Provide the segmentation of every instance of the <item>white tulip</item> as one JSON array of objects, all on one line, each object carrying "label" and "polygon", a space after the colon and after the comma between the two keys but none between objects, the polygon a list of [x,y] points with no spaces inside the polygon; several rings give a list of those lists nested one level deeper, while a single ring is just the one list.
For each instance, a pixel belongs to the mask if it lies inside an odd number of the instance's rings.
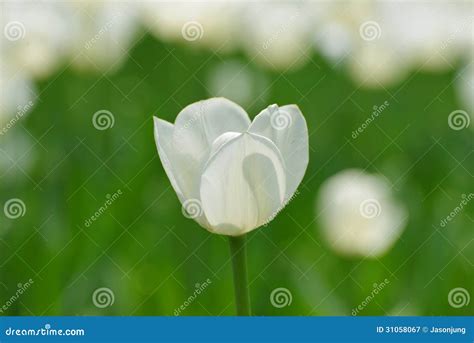
[{"label": "white tulip", "polygon": [[382,255],[391,247],[404,229],[407,217],[406,210],[393,199],[390,191],[390,187],[386,180],[380,176],[368,174],[360,170],[344,170],[325,181],[321,187],[318,202],[318,211],[321,221],[324,236],[334,250],[342,254],[349,255],[373,257]]},{"label": "white tulip", "polygon": [[232,236],[242,235],[268,222],[283,208],[296,190],[304,175],[308,162],[308,136],[306,122],[299,108],[295,105],[280,106],[272,105],[265,109],[251,122],[246,112],[238,105],[224,98],[212,98],[189,105],[179,113],[174,125],[158,118],[154,117],[154,132],[159,156],[172,185],[189,216],[196,220],[201,226],[214,233]]}]

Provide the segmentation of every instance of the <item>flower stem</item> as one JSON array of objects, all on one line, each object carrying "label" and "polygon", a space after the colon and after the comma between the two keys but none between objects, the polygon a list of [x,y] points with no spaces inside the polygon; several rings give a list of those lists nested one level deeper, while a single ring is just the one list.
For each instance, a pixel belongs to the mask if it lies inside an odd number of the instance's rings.
[{"label": "flower stem", "polygon": [[247,272],[246,252],[245,235],[233,237],[234,236],[229,236],[230,252],[232,261],[235,296],[237,315],[244,316],[250,316],[251,314]]}]

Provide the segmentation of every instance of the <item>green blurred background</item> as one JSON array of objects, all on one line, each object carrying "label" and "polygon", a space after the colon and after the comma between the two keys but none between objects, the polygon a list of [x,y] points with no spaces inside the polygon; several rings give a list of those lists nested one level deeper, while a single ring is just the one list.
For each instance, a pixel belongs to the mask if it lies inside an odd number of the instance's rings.
[{"label": "green blurred background", "polygon": [[[165,174],[156,151],[153,134],[153,115],[173,122],[180,110],[188,104],[213,96],[206,86],[211,72],[218,65],[240,63],[247,72],[265,81],[265,85],[244,107],[252,117],[269,104],[298,104],[306,118],[310,134],[310,162],[298,196],[267,226],[248,234],[248,261],[253,313],[257,315],[347,315],[371,293],[374,284],[389,279],[390,283],[359,315],[473,315],[472,304],[455,309],[448,304],[448,292],[455,287],[462,287],[474,295],[473,207],[471,203],[443,229],[440,223],[473,187],[472,175],[474,163],[472,130],[451,130],[447,122],[448,114],[461,107],[451,84],[457,70],[438,73],[415,72],[393,87],[362,89],[341,69],[315,53],[310,53],[311,61],[299,69],[281,72],[261,68],[240,51],[222,54],[175,43],[163,43],[147,34],[130,52],[124,66],[109,74],[78,72],[66,66],[38,84],[39,100],[29,115],[7,133],[27,135],[32,140],[20,160],[30,160],[31,167],[23,173],[21,163],[12,163],[8,170],[1,170],[0,204],[12,198],[21,198],[26,206],[26,214],[17,220],[0,215],[0,305],[4,303],[30,278],[35,282],[2,315],[171,315],[195,292],[196,286],[210,279],[212,283],[180,314],[185,315],[234,315],[232,274],[226,238],[209,233],[181,214],[181,206]],[[373,259],[343,257],[335,253],[322,238],[315,204],[320,184],[330,176],[346,168],[359,168],[384,175],[393,182],[395,197],[409,209],[409,221],[401,237],[384,257]],[[386,102],[391,104],[376,121],[355,140],[350,135],[371,114],[373,106]],[[92,114],[105,109],[114,114],[114,126],[103,132],[92,125]],[[281,309],[271,305],[270,294],[277,287],[287,288],[292,294],[292,304]],[[92,296],[95,290],[104,287],[113,290],[114,304],[102,309],[93,305]],[[123,193],[93,224],[86,228],[85,221],[118,189]]]}]

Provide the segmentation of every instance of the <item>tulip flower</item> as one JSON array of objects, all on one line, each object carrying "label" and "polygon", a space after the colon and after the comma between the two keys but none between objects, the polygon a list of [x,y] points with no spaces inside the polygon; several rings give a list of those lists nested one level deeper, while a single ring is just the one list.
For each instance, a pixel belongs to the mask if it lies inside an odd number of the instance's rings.
[{"label": "tulip flower", "polygon": [[158,152],[166,173],[183,207],[183,213],[188,217],[192,218],[204,228],[213,233],[229,236],[234,273],[237,309],[238,314],[250,314],[245,257],[245,234],[269,222],[289,201],[303,178],[308,162],[308,136],[306,122],[297,105],[278,106],[272,105],[260,112],[251,123],[246,111],[238,105],[224,98],[212,98],[186,106],[178,115],[174,125],[159,118],[154,117],[154,133]]}]

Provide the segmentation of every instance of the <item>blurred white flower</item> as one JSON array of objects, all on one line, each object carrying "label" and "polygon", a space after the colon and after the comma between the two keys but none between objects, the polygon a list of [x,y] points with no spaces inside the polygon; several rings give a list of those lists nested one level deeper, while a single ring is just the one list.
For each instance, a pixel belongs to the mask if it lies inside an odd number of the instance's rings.
[{"label": "blurred white flower", "polygon": [[23,73],[30,74],[34,77],[43,78],[49,76],[57,67],[68,50],[70,43],[70,34],[69,22],[70,12],[66,3],[47,1],[20,1],[6,1],[1,3],[2,14],[0,18],[0,26],[3,32],[0,47],[0,55],[1,59],[11,63]]},{"label": "blurred white flower", "polygon": [[286,204],[296,190],[304,175],[308,161],[308,135],[305,119],[297,106],[291,105],[280,107],[273,105],[264,110],[251,122],[246,112],[238,105],[224,98],[213,98],[189,105],[181,111],[173,124],[155,117],[155,139],[159,155],[167,175],[183,206],[183,213],[186,217],[195,219],[201,226],[215,233],[234,236],[242,235],[270,221]]},{"label": "blurred white flower", "polygon": [[[467,110],[473,117],[474,115],[474,62],[471,58],[469,65],[462,68],[458,75],[456,79],[456,85],[460,100]],[[474,123],[474,118],[472,120]],[[474,127],[472,124],[471,127]]]},{"label": "blurred white flower", "polygon": [[69,32],[73,45],[71,53],[71,58],[74,66],[79,69],[100,69],[109,72],[113,71],[120,67],[122,62],[129,58],[129,50],[137,33],[138,25],[138,12],[137,5],[132,2],[118,2],[111,0],[101,1],[83,0],[76,2],[71,2],[70,6],[74,7],[74,14],[70,24]]},{"label": "blurred white flower", "polygon": [[263,75],[259,73],[248,64],[244,64],[235,60],[231,60],[219,64],[210,71],[207,82],[210,96],[215,97],[224,97],[236,102],[245,106],[257,101],[263,102],[265,99],[265,92],[267,88],[267,82]]},{"label": "blurred white flower", "polygon": [[238,2],[226,2],[222,1],[206,2],[193,1],[187,2],[144,2],[142,11],[145,24],[149,27],[152,32],[159,37],[166,40],[173,40],[189,42],[189,45],[204,45],[221,51],[230,50],[237,44],[237,37],[236,32],[239,28],[238,24],[240,9],[246,5]]},{"label": "blurred white flower", "polygon": [[28,173],[36,160],[36,151],[33,149],[34,145],[30,136],[21,130],[13,130],[7,134],[0,137],[1,144],[0,149],[0,178],[2,182],[29,179]]},{"label": "blurred white flower", "polygon": [[407,215],[406,210],[393,199],[389,185],[382,176],[366,174],[363,170],[350,169],[342,171],[326,180],[321,187],[318,199],[317,210],[320,217],[323,235],[334,250],[344,255],[366,256],[371,257],[383,255],[394,243],[400,235],[405,226]]},{"label": "blurred white flower", "polygon": [[312,20],[308,12],[305,12],[305,3],[290,3],[286,2],[277,4],[273,3],[256,3],[246,8],[246,12],[242,15],[241,32],[242,42],[248,53],[251,60],[255,60],[260,63],[274,69],[285,69],[290,67],[295,68],[302,65],[309,57],[311,53],[310,47]]},{"label": "blurred white flower", "polygon": [[5,133],[4,130],[9,129],[5,126],[12,120],[19,119],[25,115],[30,110],[35,99],[36,89],[31,80],[20,70],[16,70],[10,65],[0,62],[0,134]]}]

